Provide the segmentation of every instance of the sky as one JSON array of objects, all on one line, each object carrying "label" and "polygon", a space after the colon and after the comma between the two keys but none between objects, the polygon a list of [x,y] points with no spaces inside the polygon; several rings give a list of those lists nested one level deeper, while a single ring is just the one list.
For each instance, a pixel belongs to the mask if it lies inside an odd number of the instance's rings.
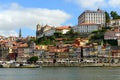
[{"label": "sky", "polygon": [[43,25],[47,24],[53,26],[72,26],[77,25],[78,21],[78,16],[85,10],[95,10],[99,8],[103,10],[104,11],[110,12],[111,11],[116,11],[119,15],[120,13],[119,7],[120,5],[120,0],[0,0],[0,35],[5,36],[18,36],[20,27],[22,31],[22,35],[23,37],[30,36],[35,36],[36,30],[36,25],[38,24]]}]

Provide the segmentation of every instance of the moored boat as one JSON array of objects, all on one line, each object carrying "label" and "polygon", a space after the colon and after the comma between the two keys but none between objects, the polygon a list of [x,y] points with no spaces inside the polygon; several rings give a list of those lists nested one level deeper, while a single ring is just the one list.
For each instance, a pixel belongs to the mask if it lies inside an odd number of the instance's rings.
[{"label": "moored boat", "polygon": [[19,67],[22,68],[40,68],[40,65],[32,64],[23,64]]}]

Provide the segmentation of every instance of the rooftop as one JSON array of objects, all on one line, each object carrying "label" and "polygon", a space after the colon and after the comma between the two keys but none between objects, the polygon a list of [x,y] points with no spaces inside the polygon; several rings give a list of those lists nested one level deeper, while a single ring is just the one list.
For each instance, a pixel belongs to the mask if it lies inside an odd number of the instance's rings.
[{"label": "rooftop", "polygon": [[56,27],[57,30],[69,29],[70,29],[70,26],[59,26],[61,27]]},{"label": "rooftop", "polygon": [[102,10],[98,8],[97,11],[87,10],[86,9],[85,13],[104,13],[104,11],[102,11]]}]

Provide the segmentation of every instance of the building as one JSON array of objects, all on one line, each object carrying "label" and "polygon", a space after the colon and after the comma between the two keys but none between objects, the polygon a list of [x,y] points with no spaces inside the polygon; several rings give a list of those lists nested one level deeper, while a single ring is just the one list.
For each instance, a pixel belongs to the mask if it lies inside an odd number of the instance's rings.
[{"label": "building", "polygon": [[8,60],[8,57],[9,53],[8,55],[9,49],[5,44],[0,44],[0,60]]},{"label": "building", "polygon": [[110,20],[110,22],[109,26],[113,27],[116,26],[120,26],[120,19],[116,19],[114,20]]},{"label": "building", "polygon": [[120,39],[120,31],[107,31],[104,36],[104,39],[107,40],[116,40]]},{"label": "building", "polygon": [[78,18],[78,25],[81,25],[83,23],[93,23],[98,24],[105,25],[105,12],[99,9],[96,10],[98,11],[94,11],[88,10],[84,11]]},{"label": "building", "polygon": [[27,43],[23,43],[25,44],[19,44],[19,46],[17,48],[17,53],[18,53],[17,57],[17,61],[20,61],[27,60],[28,57],[29,59],[29,57],[34,55],[32,52],[31,48],[29,47]]},{"label": "building", "polygon": [[0,40],[5,40],[5,37],[4,36],[0,36]]},{"label": "building", "polygon": [[7,40],[11,41],[15,41],[19,38],[15,36],[10,36],[6,38]]},{"label": "building", "polygon": [[100,28],[100,24],[90,23],[83,23],[77,26],[72,27],[73,31],[76,32],[84,33],[88,33],[98,30]]},{"label": "building", "polygon": [[44,36],[50,36],[54,35],[55,31],[55,28],[48,25],[42,26],[44,25],[39,25],[38,23],[36,33],[36,38],[40,38]]},{"label": "building", "polygon": [[114,57],[118,57],[116,58],[120,57],[120,46],[111,46],[111,56]]},{"label": "building", "polygon": [[52,28],[50,29],[46,31],[45,31],[43,35],[47,36],[51,36],[54,35],[55,31],[55,28]]},{"label": "building", "polygon": [[75,31],[74,32],[88,33],[92,33],[90,32],[97,30],[101,28],[101,26],[104,26],[105,24],[105,12],[99,9],[96,10],[98,11],[94,11],[88,10],[84,11],[78,18],[78,25],[71,28]]},{"label": "building", "polygon": [[[120,45],[120,31],[107,31],[106,33],[105,31],[104,38],[106,40],[117,40],[117,43],[119,47]],[[115,44],[115,43],[114,42],[114,44]]]},{"label": "building", "polygon": [[71,27],[70,29],[70,26],[61,26],[56,28],[56,32],[61,32],[62,34],[66,34],[69,30],[70,32]]}]

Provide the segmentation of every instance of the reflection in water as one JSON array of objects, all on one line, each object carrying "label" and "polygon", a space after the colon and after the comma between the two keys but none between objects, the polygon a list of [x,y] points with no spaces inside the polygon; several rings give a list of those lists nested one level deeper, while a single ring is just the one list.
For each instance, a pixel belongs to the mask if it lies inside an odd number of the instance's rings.
[{"label": "reflection in water", "polygon": [[48,67],[46,68],[27,68],[29,69],[25,68],[1,68],[0,71],[0,80],[120,80],[120,68],[116,67],[112,68],[106,67],[80,67],[82,68],[78,67]]}]

